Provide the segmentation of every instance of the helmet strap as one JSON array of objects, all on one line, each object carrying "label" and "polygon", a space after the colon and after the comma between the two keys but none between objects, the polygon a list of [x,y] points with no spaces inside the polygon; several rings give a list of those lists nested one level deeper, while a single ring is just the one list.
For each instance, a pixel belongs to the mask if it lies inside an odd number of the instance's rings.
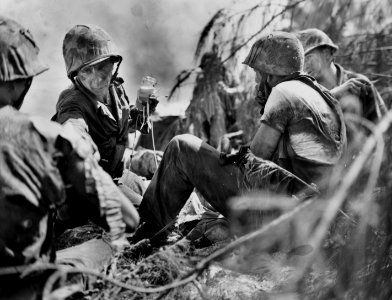
[{"label": "helmet strap", "polygon": [[80,91],[89,99],[94,100],[98,100],[98,96],[91,92],[91,90],[85,86],[81,80],[80,80],[77,75],[75,78],[74,76],[74,84],[76,88]]},{"label": "helmet strap", "polygon": [[122,61],[122,57],[120,57],[118,62],[116,68],[115,72],[113,73],[112,80],[116,79],[118,74],[119,67]]},{"label": "helmet strap", "polygon": [[268,83],[267,78],[262,82],[260,82],[256,97],[255,96],[255,100],[260,107],[261,107],[260,114],[262,115],[264,112],[264,108],[265,106],[272,89]]},{"label": "helmet strap", "polygon": [[31,85],[33,78],[34,77],[30,77],[25,80],[25,87],[23,91],[20,95],[18,99],[13,103],[12,104],[13,107],[19,110],[23,103],[25,96],[27,93]]}]

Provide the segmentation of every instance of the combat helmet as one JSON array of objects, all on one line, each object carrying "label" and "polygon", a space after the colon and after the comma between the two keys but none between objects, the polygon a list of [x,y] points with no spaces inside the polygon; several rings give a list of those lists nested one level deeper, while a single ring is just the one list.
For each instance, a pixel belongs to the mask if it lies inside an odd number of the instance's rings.
[{"label": "combat helmet", "polygon": [[292,74],[295,72],[302,72],[304,65],[304,52],[303,47],[295,35],[287,32],[276,31],[262,37],[254,43],[248,55],[243,63],[263,73],[284,76]]},{"label": "combat helmet", "polygon": [[15,21],[0,15],[0,82],[6,82],[21,79],[27,79],[35,76],[47,70],[49,68],[43,64],[38,57],[39,49],[31,33]]},{"label": "combat helmet", "polygon": [[334,54],[338,49],[338,46],[332,42],[332,41],[328,36],[327,34],[320,30],[316,28],[309,28],[311,29],[306,29],[298,32],[297,37],[301,42],[304,48],[305,54],[307,54],[315,49],[320,47],[327,46],[331,48]]},{"label": "combat helmet", "polygon": [[109,58],[114,58],[116,62],[121,62],[122,58],[119,54],[115,44],[108,33],[98,26],[94,25],[76,25],[68,31],[68,32],[65,36],[63,43],[63,54],[66,66],[67,76],[71,79],[76,76],[79,70],[86,66],[95,64]]}]

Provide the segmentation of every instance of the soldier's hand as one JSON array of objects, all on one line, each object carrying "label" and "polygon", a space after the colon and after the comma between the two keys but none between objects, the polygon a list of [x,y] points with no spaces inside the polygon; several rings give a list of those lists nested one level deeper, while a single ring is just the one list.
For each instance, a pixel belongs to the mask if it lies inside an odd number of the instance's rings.
[{"label": "soldier's hand", "polygon": [[132,156],[134,152],[135,151],[131,151],[133,150],[129,148],[125,148],[123,156],[122,161],[124,164],[124,169],[129,169],[130,167]]},{"label": "soldier's hand", "polygon": [[143,101],[142,98],[138,97],[135,104],[136,108],[140,110],[141,112],[147,106],[147,102],[148,100],[149,108],[149,113],[151,113],[155,112],[157,106],[159,102],[159,101],[156,95],[152,94],[149,96],[147,101]]},{"label": "soldier's hand", "polygon": [[158,98],[156,98],[158,97],[152,94],[151,96],[150,94],[149,101],[149,110],[150,114],[154,112],[155,112],[157,106],[159,102]]},{"label": "soldier's hand", "polygon": [[356,78],[352,78],[347,81],[341,85],[331,90],[331,93],[338,99],[347,94],[352,94],[360,97],[361,91],[363,89],[367,90],[367,87],[370,87],[369,82],[364,79]]},{"label": "soldier's hand", "polygon": [[223,81],[219,81],[217,84],[217,88],[219,92],[227,93],[227,91],[229,88]]},{"label": "soldier's hand", "polygon": [[[155,151],[155,155],[153,150],[145,149],[138,149],[134,151],[132,161],[129,157],[128,162],[125,166],[126,167],[136,174],[150,179],[157,170],[157,166],[155,160],[155,156],[156,156],[158,167],[162,159],[163,153],[162,151]],[[130,155],[130,151],[127,151],[127,155]]]},{"label": "soldier's hand", "polygon": [[223,82],[224,81],[219,81],[217,85],[217,88],[219,92],[230,95],[234,95],[236,94],[243,93],[244,92],[244,88],[242,85],[238,85],[234,87],[230,87]]},{"label": "soldier's hand", "polygon": [[229,154],[229,152],[230,154],[232,149],[231,145],[230,140],[225,134],[221,139],[217,150],[223,153]]}]

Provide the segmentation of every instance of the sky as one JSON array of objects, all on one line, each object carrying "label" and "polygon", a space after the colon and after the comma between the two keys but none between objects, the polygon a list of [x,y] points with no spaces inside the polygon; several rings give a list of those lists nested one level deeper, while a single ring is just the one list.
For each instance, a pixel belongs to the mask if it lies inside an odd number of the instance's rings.
[{"label": "sky", "polygon": [[95,24],[105,29],[112,37],[123,56],[123,60],[119,74],[125,81],[124,85],[131,102],[134,101],[138,86],[143,75],[150,75],[157,78],[161,102],[158,107],[158,112],[163,115],[179,114],[183,113],[190,100],[191,94],[191,87],[182,89],[170,103],[165,102],[165,97],[174,83],[176,75],[182,70],[191,68],[196,65],[193,56],[197,41],[202,29],[216,11],[221,8],[230,6],[235,0],[113,0],[109,1],[105,0],[0,0],[0,13],[14,19],[30,30],[40,48],[41,59],[49,66],[49,70],[34,79],[30,91],[26,96],[22,111],[50,118],[54,114],[56,102],[61,91],[69,86],[70,82],[66,76],[65,65],[62,54],[62,43],[65,35],[69,29],[78,24]]}]

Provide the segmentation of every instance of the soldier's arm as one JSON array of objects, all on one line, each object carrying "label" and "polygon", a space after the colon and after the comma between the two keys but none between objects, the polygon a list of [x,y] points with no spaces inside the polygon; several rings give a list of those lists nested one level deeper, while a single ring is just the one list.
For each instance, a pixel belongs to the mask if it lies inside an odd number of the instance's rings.
[{"label": "soldier's arm", "polygon": [[[144,134],[148,134],[150,132],[149,127],[147,123],[147,118],[148,116],[144,113],[142,109],[138,109],[135,105],[131,105],[128,97],[122,84],[124,82],[122,78],[117,77],[113,82],[115,84],[111,86],[112,89],[111,92],[128,103],[130,111],[129,114],[129,126],[128,130],[131,132],[137,130]],[[156,103],[151,106],[149,114],[155,111],[156,106],[158,102],[157,100]]]},{"label": "soldier's arm", "polygon": [[369,84],[368,80],[361,78],[350,78],[350,79],[343,83],[343,84],[336,87],[331,90],[330,91],[332,95],[339,99],[346,94],[349,93],[359,96],[361,92],[361,89],[365,88]]},{"label": "soldier's arm", "polygon": [[56,109],[56,114],[53,118],[53,120],[63,125],[67,124],[71,124],[75,128],[78,133],[86,139],[90,139],[89,130],[88,126],[84,118],[83,112],[80,106],[77,105],[70,101],[57,106]]},{"label": "soldier's arm", "polygon": [[93,219],[103,221],[108,228],[109,232],[113,239],[119,238],[123,233],[125,229],[125,223],[131,230],[136,228],[139,222],[139,216],[135,208],[121,192],[114,183],[109,175],[99,166],[97,161],[92,152],[93,147],[81,137],[76,134],[70,126],[66,126],[65,131],[56,139],[56,146],[64,156],[59,161],[59,167],[65,184],[73,188],[84,203],[84,207],[90,208],[86,213]]},{"label": "soldier's arm", "polygon": [[264,159],[271,159],[277,148],[282,135],[292,115],[292,108],[289,102],[284,95],[283,96],[278,88],[274,88],[271,93],[267,101],[261,120],[261,124],[251,143],[250,149],[253,154]]},{"label": "soldier's arm", "polygon": [[363,109],[363,116],[371,121],[376,122],[382,118],[386,114],[387,110],[385,103],[381,96],[372,82],[364,75],[350,72],[349,75],[351,78],[341,85],[331,90],[331,92],[336,98],[341,99],[344,95],[349,94],[353,94],[361,98]]},{"label": "soldier's arm", "polygon": [[263,159],[271,159],[278,145],[281,136],[281,132],[276,129],[271,127],[267,124],[261,123],[261,124],[252,141],[250,147],[251,152],[255,155]]}]

